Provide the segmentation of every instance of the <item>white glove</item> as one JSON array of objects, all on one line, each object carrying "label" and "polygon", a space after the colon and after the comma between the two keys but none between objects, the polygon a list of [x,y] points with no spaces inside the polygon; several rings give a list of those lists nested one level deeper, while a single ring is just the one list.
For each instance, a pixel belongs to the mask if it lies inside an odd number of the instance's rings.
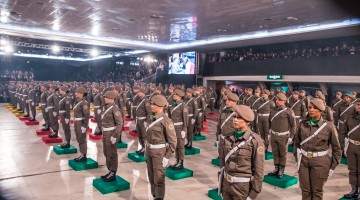
[{"label": "white glove", "polygon": [[65,118],[65,123],[68,124],[69,123],[69,119]]},{"label": "white glove", "polygon": [[216,146],[219,147],[219,141],[216,141]]},{"label": "white glove", "polygon": [[53,112],[53,116],[56,117],[57,115],[57,113],[55,112]]},{"label": "white glove", "polygon": [[191,119],[191,124],[194,124],[195,123],[195,119]]},{"label": "white glove", "polygon": [[246,200],[253,200],[249,197],[248,196]]},{"label": "white glove", "polygon": [[48,108],[45,108],[45,112],[48,112]]},{"label": "white glove", "polygon": [[271,134],[268,135],[268,140],[271,141]]},{"label": "white glove", "polygon": [[165,156],[162,161],[162,164],[163,168],[167,167],[167,166],[169,162],[169,158],[168,160]]},{"label": "white glove", "polygon": [[181,137],[184,138],[185,138],[186,134],[186,132],[185,131],[181,131]]},{"label": "white glove", "polygon": [[97,113],[98,115],[101,114],[101,109],[97,109]]},{"label": "white glove", "polygon": [[289,138],[288,140],[288,144],[291,144],[293,140],[291,139],[293,138]]},{"label": "white glove", "polygon": [[147,122],[144,122],[145,129],[147,126]]},{"label": "white glove", "polygon": [[117,140],[117,138],[111,136],[110,140],[112,144],[115,144]]},{"label": "white glove", "polygon": [[35,103],[33,102],[30,104],[33,106],[35,106]]},{"label": "white glove", "polygon": [[333,175],[334,171],[335,170],[330,169],[328,176],[329,179],[332,175]]},{"label": "white glove", "polygon": [[83,127],[81,127],[81,131],[82,133],[86,133],[87,128]]}]

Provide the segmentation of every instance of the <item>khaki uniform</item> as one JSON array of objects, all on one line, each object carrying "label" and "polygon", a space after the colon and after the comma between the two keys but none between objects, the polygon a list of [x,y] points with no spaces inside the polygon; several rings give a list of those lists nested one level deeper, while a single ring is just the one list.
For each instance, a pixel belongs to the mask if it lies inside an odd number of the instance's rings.
[{"label": "khaki uniform", "polygon": [[88,102],[83,98],[78,100],[78,103],[76,103],[73,110],[74,110],[74,129],[76,136],[77,142],[78,140],[80,152],[84,155],[86,155],[87,151],[87,145],[86,130],[84,134],[81,129],[82,127],[87,129],[88,128],[90,112],[90,107],[89,109]]},{"label": "khaki uniform", "polygon": [[[344,129],[344,122],[348,117],[350,115],[354,112],[355,109],[352,104],[347,105],[344,101],[343,103],[340,104],[340,105],[337,109],[334,116],[334,122],[336,126],[337,124],[337,129],[340,130]],[[343,132],[340,132],[339,135],[339,141],[342,148],[344,148],[345,142],[344,144],[345,135],[343,135]]]},{"label": "khaki uniform", "polygon": [[[101,116],[102,122],[102,126],[103,138],[102,136],[103,148],[104,155],[106,158],[106,163],[107,169],[111,171],[116,172],[118,167],[118,162],[117,145],[120,138],[120,136],[122,132],[123,123],[123,119],[120,111],[118,107],[115,103],[111,103],[113,104],[109,104],[104,107],[104,111]],[[116,142],[113,144],[110,139],[112,138],[110,137],[116,138]]]},{"label": "khaki uniform", "polygon": [[132,96],[131,103],[132,107],[131,105],[132,111],[132,117],[135,118],[136,118],[136,109],[139,99],[139,97],[137,93],[136,95]]},{"label": "khaki uniform", "polygon": [[174,94],[173,92],[172,94],[170,94],[167,98],[168,104],[169,105],[164,108],[165,109],[165,113],[167,113],[169,117],[170,115],[170,111],[173,106],[174,102],[173,98]]},{"label": "khaki uniform", "polygon": [[28,96],[29,90],[28,88],[24,88],[23,91],[22,95],[23,94],[22,98],[23,106],[25,108],[24,110],[26,113],[26,115],[30,115],[30,110],[28,100]]},{"label": "khaki uniform", "polygon": [[347,158],[348,162],[349,178],[349,184],[358,187],[360,186],[360,132],[360,117],[356,115],[358,114],[356,113],[351,114],[353,115],[349,115],[344,124],[343,129],[339,131],[342,135],[346,135],[349,141],[347,145],[348,145],[346,153]]},{"label": "khaki uniform", "polygon": [[47,99],[47,106],[45,111],[46,111],[49,117],[49,119],[50,125],[52,130],[56,132],[59,130],[58,116],[59,110],[59,99],[56,93],[52,93]]},{"label": "khaki uniform", "polygon": [[122,119],[126,118],[125,117],[125,108],[124,110],[125,106],[125,101],[124,101],[122,93],[120,93],[115,99],[115,103],[119,108],[122,115]]},{"label": "khaki uniform", "polygon": [[223,167],[225,164],[225,155],[226,157],[225,150],[225,138],[233,133],[234,133],[235,129],[233,126],[233,115],[235,114],[232,108],[227,108],[223,109],[219,117],[216,135],[219,142],[218,145],[218,150],[220,162],[220,167]]},{"label": "khaki uniform", "polygon": [[246,94],[244,98],[243,99],[243,105],[246,105],[250,107],[251,106],[250,101],[250,99],[254,96],[252,95]]},{"label": "khaki uniform", "polygon": [[[229,158],[225,164],[225,176],[222,184],[223,198],[225,200],[230,200],[234,199],[245,200],[249,197],[254,200],[258,195],[261,192],[264,174],[264,155],[265,153],[263,140],[259,136],[248,129],[242,137],[235,139],[234,135],[227,136],[225,140],[225,155],[227,155],[231,150],[245,140],[245,144],[241,146],[238,150],[231,154]],[[236,177],[241,178],[248,179],[248,181],[244,180],[243,182],[232,182],[230,177]]]},{"label": "khaki uniform", "polygon": [[214,113],[215,103],[216,103],[217,95],[215,91],[211,91],[209,95],[209,101],[210,113]]},{"label": "khaki uniform", "polygon": [[205,99],[202,95],[198,95],[200,96],[195,97],[196,102],[197,100],[199,114],[198,115],[195,126],[196,131],[200,132],[201,129],[203,125],[204,118],[206,107],[206,103]]},{"label": "khaki uniform", "polygon": [[48,115],[46,110],[47,104],[47,98],[52,94],[48,91],[45,91],[41,94],[40,99],[40,104],[39,104],[41,108],[44,121],[45,121],[45,127],[50,127],[49,115]]},{"label": "khaki uniform", "polygon": [[[162,163],[164,157],[169,159],[174,152],[177,145],[177,139],[173,123],[166,115],[163,114],[155,117],[157,118],[148,126],[147,131],[147,144],[145,153],[147,161],[148,178],[151,185],[151,192],[154,197],[159,198],[164,198],[165,192],[165,171],[166,167],[163,167]],[[160,145],[156,147],[156,148],[152,145]]]},{"label": "khaki uniform", "polygon": [[[339,163],[341,156],[341,151],[335,127],[331,122],[326,122],[326,121],[321,118],[317,125],[311,126],[310,119],[301,122],[299,129],[294,138],[294,155],[298,162],[300,158],[296,157],[300,149],[302,149],[302,154],[299,169],[299,177],[300,187],[302,191],[302,200],[318,200],[323,199],[323,187],[328,178],[329,171],[330,169],[334,170]],[[325,122],[328,124],[312,139],[302,145],[300,143],[315,133]],[[331,146],[332,148],[332,160],[327,153],[327,152]],[[320,156],[320,152],[326,152],[324,155]]]},{"label": "khaki uniform", "polygon": [[29,106],[30,113],[28,113],[32,115],[32,119],[35,119],[36,115],[36,109],[35,107],[37,102],[36,101],[36,97],[35,90],[33,89],[31,89],[28,94],[28,97],[27,102]]},{"label": "khaki uniform", "polygon": [[295,100],[292,98],[287,105],[293,111],[295,115],[296,127],[300,126],[299,125],[300,120],[305,120],[306,118],[307,112],[306,114],[307,110],[305,103],[301,99]]},{"label": "khaki uniform", "polygon": [[245,92],[243,92],[239,95],[239,99],[238,104],[243,105],[244,103],[244,99],[246,95]]},{"label": "khaki uniform", "polygon": [[99,92],[94,97],[94,112],[97,125],[97,127],[100,131],[101,130],[102,124],[101,113],[103,112],[105,104],[103,95]]},{"label": "khaki uniform", "polygon": [[193,140],[193,136],[195,125],[196,119],[198,115],[198,105],[196,100],[193,97],[189,99],[186,99],[186,103],[185,103],[188,108],[188,122],[187,135],[187,139],[188,141],[192,141]]},{"label": "khaki uniform", "polygon": [[[65,135],[65,139],[67,143],[70,143],[71,139],[70,121],[71,115],[70,113],[71,99],[68,95],[66,95],[60,100],[59,105],[59,113],[61,118],[61,122]],[[65,120],[66,119],[68,119],[69,120],[67,124]]]},{"label": "khaki uniform", "polygon": [[149,100],[145,97],[141,99],[139,99],[138,104],[136,110],[136,122],[138,129],[139,133],[139,142],[141,146],[145,148],[145,147],[146,137],[147,139],[145,124],[143,123],[149,124],[151,120],[151,116],[152,114]]},{"label": "khaki uniform", "polygon": [[331,122],[334,123],[333,113],[332,109],[328,106],[326,106],[324,112],[322,112],[322,117],[326,120]]},{"label": "khaki uniform", "polygon": [[127,116],[131,117],[132,116],[131,101],[131,92],[132,91],[128,90],[124,92],[125,105],[127,113]]},{"label": "khaki uniform", "polygon": [[292,110],[284,106],[285,107],[281,107],[273,109],[271,111],[269,119],[270,127],[271,140],[270,141],[272,149],[274,156],[274,165],[279,165],[285,168],[286,164],[286,159],[288,143],[289,138],[294,136],[296,128],[295,123],[295,116]]},{"label": "khaki uniform", "polygon": [[178,105],[173,105],[173,107],[171,107],[170,114],[169,118],[170,117],[174,124],[177,139],[176,154],[175,153],[176,158],[183,161],[185,156],[185,147],[184,149],[185,141],[185,137],[182,137],[181,133],[183,130],[186,134],[188,127],[188,109],[186,104],[181,100],[176,104]]},{"label": "khaki uniform", "polygon": [[271,108],[272,110],[275,106],[274,102],[267,99],[268,100],[265,100],[261,98],[262,99],[258,101],[254,104],[253,109],[255,113],[256,119],[255,123],[256,125],[256,131],[260,134],[261,138],[265,141],[265,148],[267,151],[269,144],[269,138],[268,140],[270,126],[269,125],[269,119]]}]

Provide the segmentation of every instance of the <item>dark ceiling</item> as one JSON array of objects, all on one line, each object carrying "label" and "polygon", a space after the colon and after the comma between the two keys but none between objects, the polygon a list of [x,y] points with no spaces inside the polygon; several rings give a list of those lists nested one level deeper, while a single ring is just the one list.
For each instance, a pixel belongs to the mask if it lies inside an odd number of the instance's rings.
[{"label": "dark ceiling", "polygon": [[[0,2],[0,31],[6,34],[56,41],[64,41],[68,42],[137,49],[157,49],[157,45],[172,45],[192,41],[205,40],[242,34],[256,31],[269,30],[320,23],[340,21],[359,17],[360,1],[355,0],[227,0],[86,0],[5,0]],[[326,34],[320,33],[319,37],[328,37],[357,34],[358,26],[352,29],[336,30],[327,30]],[[215,45],[193,45],[195,49],[199,46],[203,49],[212,48],[222,48],[228,46],[240,46],[246,44],[253,44],[249,41],[222,43]],[[265,41],[259,40],[254,42],[270,43],[274,41],[278,42],[283,40],[288,41],[294,40],[311,39],[311,34],[285,37],[280,40],[269,39]],[[318,38],[314,34],[314,40]],[[187,47],[183,46],[179,49]]]}]

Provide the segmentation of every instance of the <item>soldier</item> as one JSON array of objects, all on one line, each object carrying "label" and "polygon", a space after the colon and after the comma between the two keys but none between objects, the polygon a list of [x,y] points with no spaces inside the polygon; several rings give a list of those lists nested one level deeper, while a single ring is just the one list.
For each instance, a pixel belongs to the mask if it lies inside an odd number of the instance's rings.
[{"label": "soldier", "polygon": [[163,91],[163,90],[162,86],[157,86],[155,92],[156,95],[161,95]]},{"label": "soldier", "polygon": [[282,93],[278,93],[276,99],[276,103],[277,107],[271,110],[269,119],[270,129],[270,141],[272,149],[274,156],[274,161],[275,169],[271,172],[267,174],[271,176],[276,176],[279,178],[283,177],[286,164],[287,147],[289,143],[292,143],[292,139],[295,133],[296,128],[295,123],[295,116],[293,111],[285,106],[286,100],[286,96]]},{"label": "soldier", "polygon": [[61,148],[70,148],[71,135],[70,124],[70,119],[71,115],[70,113],[71,99],[68,94],[69,94],[70,91],[68,87],[64,86],[62,86],[59,91],[62,96],[62,97],[59,103],[59,113],[61,118],[61,122],[65,135],[65,141],[62,145],[61,143]]},{"label": "soldier", "polygon": [[186,91],[186,98],[185,102],[188,108],[188,116],[189,118],[187,132],[187,143],[185,146],[186,149],[190,149],[192,148],[193,134],[195,126],[196,119],[198,115],[198,107],[197,102],[193,97],[193,95],[194,91],[190,88],[189,87]]},{"label": "soldier", "polygon": [[104,100],[105,104],[104,111],[101,116],[102,120],[102,128],[103,136],[102,138],[104,155],[106,159],[106,165],[109,172],[101,177],[105,182],[108,182],[116,180],[116,174],[118,166],[118,159],[117,146],[121,133],[122,133],[123,121],[119,107],[115,104],[114,100],[118,95],[113,91],[107,91],[104,95]]},{"label": "soldier", "polygon": [[305,90],[301,90],[300,93],[299,97],[305,104],[306,108],[308,108],[309,104],[309,98],[306,97],[306,91]]},{"label": "soldier", "polygon": [[[298,164],[297,164],[299,176],[300,187],[302,191],[302,200],[323,199],[323,187],[328,178],[332,175],[339,162],[341,155],[341,151],[335,127],[333,124],[323,119],[321,113],[325,110],[325,106],[320,99],[312,98],[308,108],[310,118],[303,121],[301,121],[299,129],[294,138],[294,155]],[[332,158],[328,155],[327,155],[331,145],[332,151]]]},{"label": "soldier", "polygon": [[295,115],[296,125],[297,128],[299,125],[300,120],[304,120],[306,117],[306,113],[307,111],[305,103],[299,97],[300,93],[298,91],[294,91],[292,97],[293,97],[289,102],[287,105],[293,111]]},{"label": "soldier", "polygon": [[44,83],[41,87],[41,91],[42,93],[40,97],[40,102],[39,104],[42,111],[42,115],[45,123],[43,125],[44,128],[41,130],[45,131],[49,131],[50,129],[50,125],[49,116],[47,112],[46,113],[47,102],[47,98],[52,94],[48,91],[49,89],[49,85],[45,84]]},{"label": "soldier", "polygon": [[113,90],[117,95],[116,100],[115,98],[115,103],[119,108],[122,115],[122,119],[124,119],[125,115],[125,101],[122,94],[123,87],[120,83],[120,85],[115,85],[114,90]]},{"label": "soldier", "polygon": [[355,198],[359,199],[360,197],[358,189],[360,186],[360,171],[359,167],[360,159],[360,101],[358,98],[355,105],[356,112],[349,115],[347,119],[345,119],[343,129],[339,131],[342,135],[346,135],[345,142],[345,154],[347,157],[348,162],[349,178],[349,182],[352,188],[350,193],[344,195],[344,198],[352,199]]},{"label": "soldier", "polygon": [[256,89],[255,92],[255,94],[249,99],[248,103],[250,108],[253,109],[254,105],[260,100],[261,100],[260,93],[261,95],[261,93],[260,89]]},{"label": "soldier", "polygon": [[156,85],[154,84],[150,84],[150,92],[149,99],[151,99],[156,93],[155,94],[156,89]]},{"label": "soldier", "polygon": [[248,88],[247,91],[248,92],[246,96],[244,97],[243,101],[243,105],[246,105],[250,107],[251,105],[248,101],[252,98],[253,94],[253,89],[252,88]]},{"label": "soldier", "polygon": [[96,135],[102,135],[102,130],[101,132],[102,125],[101,114],[104,108],[105,104],[103,95],[100,93],[100,89],[99,85],[95,85],[94,87],[93,85],[93,89],[94,95],[95,95],[93,99],[94,99],[94,113],[97,125],[97,126],[94,133]]},{"label": "soldier", "polygon": [[[223,109],[227,109],[226,108],[227,94],[231,93],[231,91],[226,89],[225,88],[221,95],[221,99],[219,107],[219,113],[221,114]],[[240,101],[239,99],[238,103]]]},{"label": "soldier", "polygon": [[[138,85],[134,85],[133,90],[133,92],[131,98],[131,106],[132,112],[131,110],[132,116],[132,118],[136,118],[136,109],[139,99],[139,95],[138,97],[140,87]],[[139,128],[137,124],[138,123],[135,123],[135,127],[137,127],[131,132],[135,132],[137,133]]]},{"label": "soldier", "polygon": [[124,98],[126,102],[125,101],[126,112],[127,110],[127,115],[124,117],[128,118],[131,118],[132,115],[131,98],[133,95],[131,91],[131,87],[129,83],[126,83],[125,86]]},{"label": "soldier", "polygon": [[269,118],[271,109],[275,108],[275,104],[273,101],[269,100],[270,91],[266,89],[262,91],[262,98],[258,102],[257,101],[253,107],[253,109],[256,114],[256,123],[257,131],[265,142],[265,151],[267,152],[269,144],[269,127],[270,129],[269,122]]},{"label": "soldier", "polygon": [[234,132],[233,132],[225,138],[225,157],[222,162],[226,165],[221,169],[223,176],[219,177],[222,183],[219,188],[224,200],[236,199],[247,200],[255,199],[261,191],[264,174],[264,147],[263,140],[249,128],[250,123],[254,120],[254,113],[248,106],[240,105],[234,108],[233,122]]},{"label": "soldier", "polygon": [[29,90],[27,102],[30,108],[31,109],[29,109],[32,116],[32,119],[29,121],[36,121],[36,109],[35,107],[37,103],[36,94],[34,89],[34,85],[35,84],[31,83],[30,82],[29,87],[30,90]]},{"label": "soldier", "polygon": [[342,93],[338,91],[337,93],[336,91],[336,96],[332,101],[332,102],[331,106],[334,111],[334,115],[335,115],[335,111],[337,110],[339,105],[343,102],[342,95]]},{"label": "soldier", "polygon": [[85,99],[87,90],[83,87],[78,87],[76,90],[75,95],[77,99],[77,104],[73,107],[74,113],[74,129],[76,136],[76,138],[79,144],[79,147],[81,155],[77,158],[74,159],[74,161],[79,162],[86,162],[87,160],[86,153],[87,155],[87,144],[86,133],[88,126],[89,123],[90,109],[88,105],[89,104]]},{"label": "soldier", "polygon": [[151,124],[146,128],[147,136],[146,154],[147,164],[148,178],[151,185],[151,193],[155,200],[163,200],[165,193],[165,170],[169,162],[170,157],[172,156],[175,150],[177,143],[176,135],[173,122],[172,123],[171,119],[164,114],[164,108],[167,104],[167,101],[165,97],[161,95],[154,95],[151,100],[151,110],[154,114],[152,117]]},{"label": "soldier", "polygon": [[226,101],[226,108],[222,110],[220,114],[218,123],[217,128],[216,137],[218,142],[217,143],[220,162],[220,167],[222,167],[226,164],[223,162],[226,155],[225,156],[225,151],[224,147],[225,143],[225,137],[226,137],[233,133],[235,130],[233,126],[233,121],[234,109],[237,104],[239,100],[238,96],[235,94],[231,92],[227,94]]},{"label": "soldier", "polygon": [[320,92],[316,94],[316,98],[318,98],[322,100],[325,106],[325,110],[322,113],[322,117],[326,120],[333,123],[334,121],[333,117],[333,113],[332,109],[328,106],[326,104],[326,100],[324,95]]},{"label": "soldier", "polygon": [[23,85],[22,96],[22,100],[23,108],[25,108],[24,110],[26,114],[24,117],[30,117],[30,110],[28,98],[29,88],[29,83],[24,83]]},{"label": "soldier", "polygon": [[196,100],[198,105],[198,109],[199,113],[197,118],[196,121],[194,134],[198,136],[202,135],[201,134],[201,132],[200,132],[203,125],[203,119],[204,121],[203,115],[205,115],[206,106],[206,102],[204,97],[200,94],[201,89],[199,88],[198,87],[195,91],[196,96],[195,99]]},{"label": "soldier", "polygon": [[217,98],[217,96],[216,92],[215,92],[213,87],[210,87],[209,99],[210,113],[210,114],[214,114],[214,110]]},{"label": "soldier", "polygon": [[170,110],[170,117],[174,124],[177,139],[177,143],[175,153],[176,159],[176,163],[170,167],[175,170],[183,169],[184,168],[185,148],[184,150],[185,140],[186,134],[188,126],[188,110],[187,105],[183,102],[182,98],[183,98],[185,94],[182,90],[178,89],[176,89],[175,88],[173,97],[174,103]]},{"label": "soldier", "polygon": [[244,92],[242,87],[241,89],[240,87],[240,91],[238,104],[242,104],[243,103],[243,99],[247,92],[247,91],[246,87]]},{"label": "soldier", "polygon": [[49,120],[51,128],[53,132],[53,133],[48,136],[50,138],[57,138],[58,136],[59,125],[58,121],[59,105],[59,99],[56,93],[56,86],[51,86],[49,90],[51,94],[47,99],[47,106],[45,111],[46,111],[49,117]]},{"label": "soldier", "polygon": [[138,127],[139,133],[139,142],[141,146],[141,150],[136,151],[136,153],[140,155],[144,155],[146,139],[147,138],[146,131],[147,124],[150,124],[152,112],[151,114],[151,108],[149,100],[146,97],[147,91],[145,88],[141,88],[138,94],[139,98],[139,100],[136,109],[136,123],[139,128]]},{"label": "soldier", "polygon": [[270,94],[268,98],[270,99],[268,100],[275,102],[275,99],[276,97],[274,89],[270,89]]},{"label": "soldier", "polygon": [[[344,121],[354,110],[353,104],[351,104],[352,100],[352,94],[350,93],[346,93],[344,97],[344,102],[342,103],[340,103],[340,105],[337,109],[334,116],[334,122],[337,127],[338,130],[342,130],[343,129]],[[343,136],[343,132],[339,132],[339,139],[340,145],[343,150],[345,144],[344,142],[345,136],[344,134]],[[343,156],[344,157],[345,157],[344,153]]]}]

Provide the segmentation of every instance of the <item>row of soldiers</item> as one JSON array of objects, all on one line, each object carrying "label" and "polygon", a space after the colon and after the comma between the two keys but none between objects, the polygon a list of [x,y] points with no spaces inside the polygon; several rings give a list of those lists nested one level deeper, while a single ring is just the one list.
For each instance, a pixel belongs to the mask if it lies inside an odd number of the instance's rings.
[{"label": "row of soldiers", "polygon": [[[360,131],[360,100],[356,98],[356,92],[346,93],[342,99],[341,92],[337,92],[336,98],[332,101],[332,108],[326,105],[325,95],[318,90],[314,98],[307,97],[305,91],[294,91],[290,97],[282,91],[275,93],[266,89],[262,90],[256,90],[254,96],[252,88],[246,88],[244,93],[237,95],[233,93],[228,89],[223,88],[222,92],[219,121],[217,130],[220,164],[221,170],[219,180],[224,179],[228,182],[235,184],[237,179],[242,180],[236,175],[243,175],[240,171],[244,169],[238,166],[240,162],[230,161],[238,149],[234,151],[234,145],[229,146],[228,141],[237,131],[233,119],[237,115],[236,110],[239,104],[251,110],[255,120],[245,120],[254,132],[258,133],[264,143],[264,151],[266,155],[270,144],[274,158],[275,169],[267,175],[283,178],[286,164],[286,156],[288,149],[288,145],[294,145],[294,154],[298,163],[299,176],[303,199],[322,199],[323,186],[327,178],[331,176],[342,155],[349,157],[349,181],[352,188],[351,192],[343,196],[350,198],[358,198],[359,176],[358,165],[359,161],[360,145],[359,137]],[[226,196],[232,193],[232,197],[241,196],[241,199],[253,198],[257,195],[248,195],[235,191],[234,187],[225,187],[221,193]],[[256,153],[252,152],[249,160],[243,164],[258,168],[260,166],[251,166],[258,161],[256,157]],[[261,181],[252,181],[251,185],[256,193],[260,193]],[[332,149],[331,161],[327,155],[330,148]],[[352,146],[351,152],[347,152],[348,146]],[[252,176],[257,175],[255,178],[262,177],[253,172]],[[245,140],[248,138],[242,138],[238,143]],[[256,172],[264,170],[252,169]],[[262,143],[258,141],[252,144]],[[315,117],[318,113],[320,117]],[[257,153],[259,150],[253,149]]]}]

